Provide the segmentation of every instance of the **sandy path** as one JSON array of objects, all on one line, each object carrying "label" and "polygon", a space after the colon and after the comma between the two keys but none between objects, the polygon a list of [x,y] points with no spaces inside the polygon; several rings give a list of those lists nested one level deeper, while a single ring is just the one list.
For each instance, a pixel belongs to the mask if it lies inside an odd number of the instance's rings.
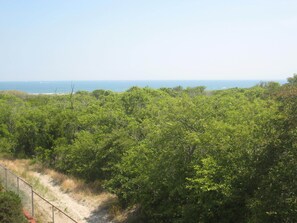
[{"label": "sandy path", "polygon": [[[108,212],[108,208],[107,208],[115,197],[113,195],[106,193],[97,193],[99,194],[80,192],[67,192],[63,191],[60,184],[49,174],[45,171],[38,172],[40,171],[35,168],[31,168],[28,160],[2,160],[1,158],[0,163],[16,173],[17,175],[21,176],[33,185],[33,190],[71,217],[80,223],[113,223],[114,221],[109,220]],[[52,214],[52,207],[35,195],[34,200],[35,213],[37,217],[39,216],[42,223],[51,222]],[[74,223],[68,219],[56,210],[55,211],[55,223]],[[69,179],[65,178],[66,182]]]},{"label": "sandy path", "polygon": [[[48,199],[56,206],[62,210],[65,210],[66,213],[79,222],[86,223],[112,223],[112,221],[109,221],[107,211],[104,207],[101,207],[100,202],[97,206],[93,204],[86,202],[81,202],[76,200],[67,193],[62,191],[59,185],[55,184],[53,179],[49,176],[36,172],[32,172],[33,176],[37,178],[40,184],[48,190],[44,195],[46,199]],[[57,215],[56,221],[59,222],[59,219]]]}]

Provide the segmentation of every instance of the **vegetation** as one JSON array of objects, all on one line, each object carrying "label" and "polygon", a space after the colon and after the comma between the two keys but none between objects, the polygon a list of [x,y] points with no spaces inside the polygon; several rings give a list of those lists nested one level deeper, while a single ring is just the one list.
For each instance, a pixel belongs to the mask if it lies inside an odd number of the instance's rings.
[{"label": "vegetation", "polygon": [[23,223],[27,222],[22,212],[22,207],[20,198],[14,193],[12,192],[6,192],[1,189],[1,184],[0,187],[0,222],[3,223]]},{"label": "vegetation", "polygon": [[288,83],[281,86],[273,82],[263,83],[248,89],[234,89],[206,92],[204,87],[182,89],[182,87],[157,89],[134,87],[122,93],[100,90],[89,93],[83,91],[68,95],[41,95],[13,94],[6,92],[0,94],[0,147],[3,153],[13,154],[14,156],[35,158],[44,164],[58,170],[81,178],[89,182],[100,181],[107,190],[116,194],[124,207],[137,205],[144,222],[204,223],[213,222],[297,222],[297,172],[295,166],[297,159],[297,75],[287,79]]}]

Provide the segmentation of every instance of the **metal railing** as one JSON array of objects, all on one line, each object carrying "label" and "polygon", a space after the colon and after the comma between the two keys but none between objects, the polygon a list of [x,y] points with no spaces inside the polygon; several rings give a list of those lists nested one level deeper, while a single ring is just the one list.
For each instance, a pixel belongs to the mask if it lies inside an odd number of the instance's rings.
[{"label": "metal railing", "polygon": [[12,191],[19,195],[21,199],[23,207],[28,212],[34,217],[38,216],[38,219],[42,219],[44,221],[54,223],[79,223],[63,211],[54,205],[49,201],[36,192],[30,184],[4,166],[0,164],[0,182],[7,191]]}]

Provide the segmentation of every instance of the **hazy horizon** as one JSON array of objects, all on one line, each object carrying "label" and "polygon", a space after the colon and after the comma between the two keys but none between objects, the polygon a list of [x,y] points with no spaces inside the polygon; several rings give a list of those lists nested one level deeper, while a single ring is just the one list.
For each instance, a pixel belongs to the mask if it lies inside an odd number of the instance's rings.
[{"label": "hazy horizon", "polygon": [[117,79],[111,80],[107,80],[109,79],[104,80],[104,79],[83,80],[84,79],[80,80],[3,80],[5,81],[0,80],[0,82],[93,82],[91,81],[100,82],[125,82],[136,82],[153,81],[151,82],[157,81],[155,82],[162,81],[207,81],[252,81],[285,81],[288,79],[286,78],[282,79],[170,79],[129,79],[123,79],[115,80]]},{"label": "hazy horizon", "polygon": [[[31,93],[65,93],[70,92],[74,89],[74,91],[87,91],[91,92],[98,89],[105,90],[110,90],[116,92],[123,92],[131,88],[136,86],[142,88],[148,87],[153,89],[168,88],[172,88],[180,86],[186,89],[186,88],[190,87],[191,88],[199,86],[204,86],[208,90],[221,90],[231,88],[247,88],[255,86],[264,81],[262,80],[137,80],[131,81],[127,80],[117,81],[103,81],[98,80],[96,81],[22,81],[0,82],[0,90],[16,90]],[[284,80],[273,80],[281,85],[287,82]]]}]

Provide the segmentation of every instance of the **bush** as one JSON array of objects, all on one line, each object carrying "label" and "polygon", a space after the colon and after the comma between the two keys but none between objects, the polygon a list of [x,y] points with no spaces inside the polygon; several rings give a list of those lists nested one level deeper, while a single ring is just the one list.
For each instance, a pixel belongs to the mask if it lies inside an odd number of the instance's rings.
[{"label": "bush", "polygon": [[27,222],[24,217],[22,213],[22,208],[21,201],[19,197],[19,196],[12,192],[5,192],[0,190],[0,222],[3,223],[23,223]]}]

